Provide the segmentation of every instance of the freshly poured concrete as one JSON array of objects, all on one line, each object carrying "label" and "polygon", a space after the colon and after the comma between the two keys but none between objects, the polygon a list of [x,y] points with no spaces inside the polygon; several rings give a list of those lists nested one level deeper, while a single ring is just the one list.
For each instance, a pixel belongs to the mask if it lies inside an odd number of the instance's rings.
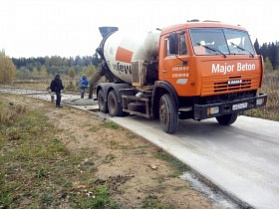
[{"label": "freshly poured concrete", "polygon": [[242,116],[240,116],[234,125],[228,127],[219,125],[214,118],[200,122],[190,120],[180,121],[180,127],[176,134],[170,135],[163,132],[159,126],[159,122],[137,117],[119,117],[111,118],[111,120],[127,128],[137,134],[142,136],[171,154],[188,165],[197,172],[226,192],[237,199],[241,200],[244,206],[251,206],[257,208],[279,208],[279,123],[272,121]]}]

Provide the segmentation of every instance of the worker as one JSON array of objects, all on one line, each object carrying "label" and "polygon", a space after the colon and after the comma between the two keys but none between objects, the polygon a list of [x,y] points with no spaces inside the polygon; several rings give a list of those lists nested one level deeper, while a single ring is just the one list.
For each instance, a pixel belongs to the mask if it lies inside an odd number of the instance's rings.
[{"label": "worker", "polygon": [[62,81],[59,74],[57,74],[54,79],[53,79],[51,83],[50,88],[52,92],[55,92],[56,96],[56,107],[61,108],[62,108],[61,103],[60,105],[61,101],[61,90],[65,89],[64,88]]},{"label": "worker", "polygon": [[89,83],[86,76],[84,75],[83,75],[79,82],[81,94],[81,98],[84,98],[86,88],[88,87]]}]

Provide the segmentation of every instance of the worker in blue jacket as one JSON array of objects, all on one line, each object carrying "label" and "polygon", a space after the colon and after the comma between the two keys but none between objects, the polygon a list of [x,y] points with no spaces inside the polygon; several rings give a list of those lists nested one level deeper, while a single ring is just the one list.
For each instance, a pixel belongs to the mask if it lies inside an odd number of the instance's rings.
[{"label": "worker in blue jacket", "polygon": [[88,87],[89,83],[89,82],[86,76],[84,75],[83,75],[79,82],[80,89],[81,93],[81,98],[84,98],[86,88]]}]

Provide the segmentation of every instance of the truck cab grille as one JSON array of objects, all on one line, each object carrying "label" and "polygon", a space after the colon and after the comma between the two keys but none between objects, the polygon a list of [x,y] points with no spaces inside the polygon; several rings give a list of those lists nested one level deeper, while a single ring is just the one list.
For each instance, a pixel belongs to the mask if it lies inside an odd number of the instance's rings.
[{"label": "truck cab grille", "polygon": [[217,77],[206,77],[202,78],[202,87],[201,92],[202,96],[206,96],[220,94],[226,94],[230,93],[239,92],[257,89],[259,87],[260,83],[260,76],[258,75],[246,75],[242,76],[227,76],[221,77],[223,76]]},{"label": "truck cab grille", "polygon": [[241,79],[241,77],[230,77],[228,81],[216,82],[214,84],[214,92],[228,92],[238,90],[242,90],[251,88],[251,79]]}]

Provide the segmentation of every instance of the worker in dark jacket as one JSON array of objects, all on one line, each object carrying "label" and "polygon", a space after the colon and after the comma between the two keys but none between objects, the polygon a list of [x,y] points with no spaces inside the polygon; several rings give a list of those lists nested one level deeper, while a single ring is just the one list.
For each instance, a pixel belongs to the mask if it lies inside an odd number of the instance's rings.
[{"label": "worker in dark jacket", "polygon": [[62,81],[59,74],[55,76],[54,80],[52,80],[50,87],[51,91],[56,93],[56,107],[57,107],[61,108],[62,106],[60,105],[61,99],[61,90],[65,89],[64,88],[63,83],[62,85]]}]

